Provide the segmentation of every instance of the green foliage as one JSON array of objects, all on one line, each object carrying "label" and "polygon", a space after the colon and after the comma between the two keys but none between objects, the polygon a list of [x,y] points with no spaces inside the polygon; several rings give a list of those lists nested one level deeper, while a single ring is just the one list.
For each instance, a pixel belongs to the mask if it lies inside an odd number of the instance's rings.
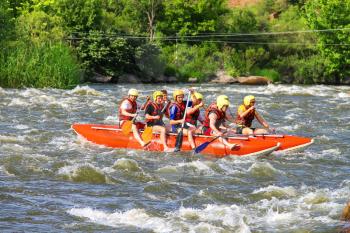
[{"label": "green foliage", "polygon": [[257,31],[258,27],[258,23],[255,16],[253,12],[248,9],[244,8],[235,8],[231,10],[231,12],[225,15],[224,18],[226,30],[231,33],[249,33]]},{"label": "green foliage", "polygon": [[258,48],[250,47],[245,50],[235,50],[237,49],[227,47],[224,51],[223,55],[224,65],[225,70],[231,75],[235,77],[245,75],[250,75],[250,71],[257,67],[258,65],[263,63],[269,59],[269,53],[262,48]]},{"label": "green foliage", "polygon": [[[338,82],[350,75],[350,53],[349,46],[345,44],[350,44],[349,30],[338,30],[340,31],[326,32],[319,32],[317,36],[318,42],[318,49],[322,56],[324,56],[330,62],[326,69],[328,74],[336,77],[337,82]],[[309,0],[305,6],[305,15],[311,29],[321,30],[328,29],[350,28],[350,0]],[[340,45],[344,43],[344,46]]]},{"label": "green foliage", "polygon": [[52,16],[41,10],[35,10],[33,11],[27,11],[22,14],[17,20],[17,33],[21,38],[29,41],[38,43],[52,41],[57,41],[55,42],[61,41],[64,36],[64,32],[61,26],[61,18],[56,16]]},{"label": "green foliage", "polygon": [[120,37],[105,37],[103,32],[97,31],[90,31],[89,34],[82,34],[77,36],[85,39],[79,41],[76,50],[84,68],[91,72],[96,72],[105,75],[116,77],[120,75],[124,72],[128,71],[132,69],[133,60],[133,56],[135,47],[125,39]]},{"label": "green foliage", "polygon": [[159,23],[157,28],[166,35],[177,35],[181,36],[186,35],[195,35],[200,33],[209,32],[214,32],[218,29],[220,16],[228,10],[225,7],[226,1],[222,0],[199,0],[195,1],[179,0],[173,0],[171,1],[164,1],[164,13]]},{"label": "green foliage", "polygon": [[156,45],[152,44],[145,44],[136,48],[135,55],[136,66],[143,77],[148,78],[155,78],[162,75],[164,73],[165,67],[165,62],[161,59],[160,54],[160,50]]},{"label": "green foliage", "polygon": [[9,2],[8,0],[4,0],[4,1],[0,6],[0,47],[2,47],[7,39],[10,37],[14,30],[14,26],[13,21],[11,15],[11,11],[10,7]]},{"label": "green foliage", "polygon": [[267,77],[267,78],[273,82],[279,82],[280,80],[280,75],[276,70],[272,69],[255,69],[257,70],[253,70],[252,72],[254,75]]},{"label": "green foliage", "polygon": [[26,43],[19,43],[14,47],[7,48],[0,51],[0,85],[4,87],[12,87],[16,88],[25,87],[43,87],[64,88],[68,88],[78,84],[80,81],[80,70],[77,62],[72,55],[70,49],[63,44],[59,43],[51,45],[47,44],[32,45],[28,47]]},{"label": "green foliage", "polygon": [[288,83],[309,84],[317,83],[334,84],[336,80],[334,76],[328,76],[326,73],[326,68],[330,62],[326,59],[325,59],[318,55],[314,55],[309,57],[301,57],[294,55],[286,57],[279,57],[273,61],[273,67],[275,67],[281,75],[281,81]]},{"label": "green foliage", "polygon": [[164,50],[165,54],[163,56],[167,62],[167,64],[172,64],[167,67],[167,72],[172,73],[176,72],[177,77],[182,81],[187,81],[189,77],[197,78],[198,81],[205,81],[208,76],[215,74],[219,67],[221,59],[219,54],[218,54],[216,46],[212,44],[208,44],[196,45],[191,46],[184,44],[177,46],[170,46]]},{"label": "green foliage", "polygon": [[55,5],[54,6],[57,15],[63,19],[64,25],[67,29],[67,30],[72,31],[87,32],[91,30],[96,30],[100,29],[101,22],[102,18],[102,14],[101,5],[103,5],[103,0],[59,0],[55,1],[51,0],[46,1],[53,1]]}]

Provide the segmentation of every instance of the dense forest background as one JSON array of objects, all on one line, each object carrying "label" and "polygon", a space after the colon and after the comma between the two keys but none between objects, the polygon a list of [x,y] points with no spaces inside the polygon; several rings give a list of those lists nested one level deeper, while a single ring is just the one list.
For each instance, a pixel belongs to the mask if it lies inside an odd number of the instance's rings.
[{"label": "dense forest background", "polygon": [[186,82],[191,77],[204,81],[219,70],[225,70],[230,76],[263,75],[276,82],[308,84],[318,83],[339,84],[350,82],[350,0],[262,0],[248,1],[240,5],[239,1],[215,0],[2,0],[0,7],[0,87],[44,87],[67,88],[86,80],[97,74],[112,77],[112,81],[117,81],[122,74],[135,74],[146,82],[152,82],[157,77],[163,75],[176,77],[178,81]]}]

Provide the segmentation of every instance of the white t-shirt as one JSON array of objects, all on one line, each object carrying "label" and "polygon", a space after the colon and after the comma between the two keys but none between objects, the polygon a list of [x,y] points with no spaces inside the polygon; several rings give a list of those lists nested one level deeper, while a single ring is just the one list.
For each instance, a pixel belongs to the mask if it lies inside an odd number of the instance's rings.
[{"label": "white t-shirt", "polygon": [[124,100],[121,105],[121,109],[127,110],[131,110],[132,108],[132,106],[128,100]]}]

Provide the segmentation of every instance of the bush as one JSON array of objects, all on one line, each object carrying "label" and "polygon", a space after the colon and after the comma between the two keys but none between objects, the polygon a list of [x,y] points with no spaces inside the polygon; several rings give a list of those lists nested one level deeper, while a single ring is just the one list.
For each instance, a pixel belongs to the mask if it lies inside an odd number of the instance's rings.
[{"label": "bush", "polygon": [[259,65],[266,63],[269,58],[269,53],[262,48],[255,48],[251,47],[244,50],[237,51],[237,50],[233,48],[226,48],[223,54],[224,68],[230,75],[235,77],[245,75],[250,75],[253,69],[259,67]]},{"label": "bush", "polygon": [[280,75],[276,70],[272,69],[257,69],[251,72],[255,75],[262,76],[266,77],[273,82],[279,82],[280,80]]},{"label": "bush", "polygon": [[336,83],[335,77],[328,76],[326,72],[326,68],[330,62],[326,59],[319,55],[314,55],[306,58],[302,57],[295,56],[281,57],[273,61],[273,65],[278,71],[281,74],[283,82],[291,83],[291,82],[295,83],[304,84],[325,83],[329,84],[332,83]]},{"label": "bush", "polygon": [[212,44],[192,45],[181,44],[177,46],[169,46],[164,49],[162,56],[165,60],[168,65],[166,71],[173,73],[175,69],[177,76],[179,80],[183,81],[187,81],[189,77],[194,77],[201,82],[206,80],[210,76],[216,73],[220,66],[221,62],[221,54],[217,52],[216,46]]},{"label": "bush", "polygon": [[3,49],[0,54],[0,85],[4,87],[20,88],[23,87],[36,87],[40,88],[44,87],[61,88],[68,88],[77,85],[80,81],[80,68],[77,61],[71,53],[70,48],[63,44],[59,43],[51,45],[47,44],[40,44],[29,46],[26,44],[17,43],[14,47]]}]

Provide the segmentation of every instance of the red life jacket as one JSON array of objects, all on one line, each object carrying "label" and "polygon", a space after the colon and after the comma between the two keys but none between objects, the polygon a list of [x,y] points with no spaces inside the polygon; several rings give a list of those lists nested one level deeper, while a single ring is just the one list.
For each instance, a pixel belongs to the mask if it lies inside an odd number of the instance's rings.
[{"label": "red life jacket", "polygon": [[168,102],[167,102],[165,107],[164,114],[169,120],[170,118],[170,107],[172,102],[170,101]]},{"label": "red life jacket", "polygon": [[159,121],[162,119],[162,115],[161,112],[164,106],[162,105],[164,104],[160,104],[160,105],[153,102],[151,102],[146,106],[152,105],[153,107],[153,112],[150,113],[151,116],[154,116],[161,115],[161,118],[159,119],[146,119],[147,124],[148,123],[152,122]]},{"label": "red life jacket", "polygon": [[[238,114],[238,110],[237,112],[236,121],[235,119],[236,124],[247,127],[251,127],[252,123],[253,119],[254,121],[255,115],[255,110],[251,111],[245,116],[246,117],[241,118],[239,112]],[[247,109],[244,105],[240,105],[238,109],[239,109],[243,106],[245,110],[244,111],[248,110]]]},{"label": "red life jacket", "polygon": [[122,113],[122,109],[121,108],[122,104],[125,100],[129,102],[132,107],[131,109],[125,109],[125,111],[132,114],[136,113],[137,109],[137,102],[135,101],[133,101],[128,98],[124,98],[121,102],[121,103],[118,110],[119,119],[120,121],[127,120],[131,120],[134,118],[132,117],[123,115]]},{"label": "red life jacket", "polygon": [[209,105],[209,106],[206,110],[203,123],[203,126],[207,128],[210,128],[210,123],[209,114],[211,113],[215,113],[217,117],[217,119],[215,125],[217,129],[226,119],[226,115],[224,111],[219,110],[216,104],[217,103],[213,103]]},{"label": "red life jacket", "polygon": [[185,122],[187,122],[193,125],[197,126],[197,121],[200,114],[200,110],[198,108],[195,112],[190,115],[187,114],[185,120]]},{"label": "red life jacket", "polygon": [[177,111],[175,117],[176,118],[171,120],[181,120],[183,117],[185,110],[186,107],[184,103],[183,102],[179,104],[180,103],[174,102],[172,103],[171,103],[168,109],[168,113],[170,117],[170,112],[172,107],[175,106],[177,107]]}]

